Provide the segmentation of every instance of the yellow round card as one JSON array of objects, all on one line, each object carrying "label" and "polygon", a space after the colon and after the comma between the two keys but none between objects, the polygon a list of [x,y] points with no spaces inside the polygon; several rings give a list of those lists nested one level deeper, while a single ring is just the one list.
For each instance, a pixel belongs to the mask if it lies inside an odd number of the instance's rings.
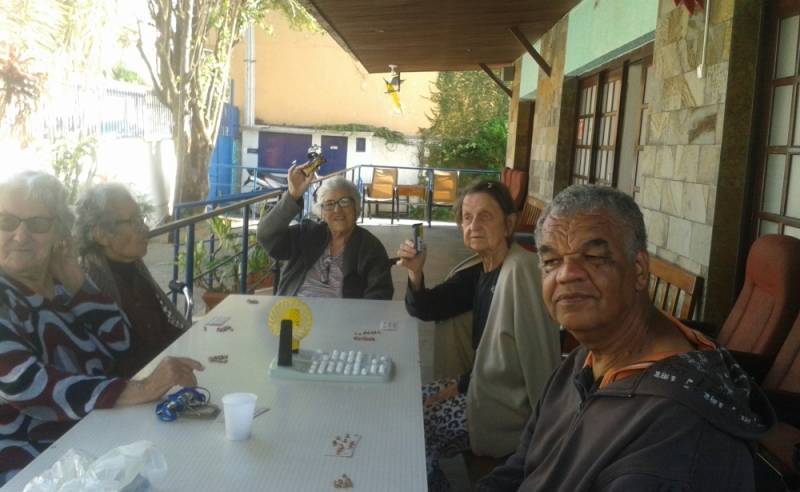
[{"label": "yellow round card", "polygon": [[307,304],[298,298],[292,297],[282,299],[273,305],[268,315],[268,327],[272,334],[276,336],[280,336],[281,324],[281,320],[288,319],[292,321],[292,327],[293,349],[296,350],[299,345],[299,341],[310,333],[313,322],[313,318],[311,310]]}]

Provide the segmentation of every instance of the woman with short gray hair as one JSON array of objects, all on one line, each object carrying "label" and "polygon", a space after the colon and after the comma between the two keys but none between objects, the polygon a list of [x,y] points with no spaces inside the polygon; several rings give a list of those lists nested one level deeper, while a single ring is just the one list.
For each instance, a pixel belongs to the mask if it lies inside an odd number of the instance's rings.
[{"label": "woman with short gray hair", "polygon": [[101,290],[111,296],[129,319],[131,326],[131,349],[117,360],[120,374],[126,377],[133,376],[180,336],[189,327],[189,323],[177,310],[153,278],[143,261],[148,248],[148,228],[139,206],[125,186],[117,183],[106,183],[93,186],[84,192],[76,206],[77,216],[75,231],[81,262],[84,269]]},{"label": "woman with short gray hair", "polygon": [[270,212],[261,219],[258,228],[258,240],[271,256],[283,263],[280,274],[280,280],[275,290],[277,295],[344,298],[391,299],[394,291],[387,252],[380,241],[368,231],[356,225],[360,204],[360,196],[354,184],[340,176],[325,180],[316,193],[316,209],[323,222],[303,220],[298,224],[290,226],[290,222],[302,209],[303,194],[317,177],[312,173],[307,177],[303,171],[309,164],[291,167],[288,172],[288,190]]},{"label": "woman with short gray hair", "polygon": [[111,298],[103,293],[80,269],[70,233],[73,220],[64,188],[54,176],[38,172],[23,172],[0,184],[0,417],[0,486],[92,410],[139,404],[158,400],[174,385],[197,385],[193,370],[202,370],[202,364],[186,358],[165,358],[150,375],[141,380],[129,380],[120,377],[116,371],[117,359],[128,352],[130,344],[130,327],[125,316]]}]

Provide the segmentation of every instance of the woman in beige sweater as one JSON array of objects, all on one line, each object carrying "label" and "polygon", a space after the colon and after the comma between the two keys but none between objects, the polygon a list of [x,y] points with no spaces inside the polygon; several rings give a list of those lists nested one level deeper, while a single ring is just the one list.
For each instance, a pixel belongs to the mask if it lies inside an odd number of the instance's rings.
[{"label": "woman in beige sweater", "polygon": [[455,214],[465,245],[477,254],[463,263],[461,268],[443,283],[426,289],[423,272],[426,251],[416,251],[412,242],[407,241],[398,249],[399,263],[410,271],[405,304],[410,314],[424,320],[450,320],[465,313],[472,313],[471,347],[474,351],[474,363],[458,376],[438,380],[423,387],[424,413],[429,491],[448,490],[449,486],[439,466],[439,458],[471,449],[475,454],[500,458],[511,454],[549,375],[559,362],[558,328],[547,315],[542,303],[540,276],[536,256],[510,241],[517,217],[508,189],[499,182],[482,181],[464,190],[456,205]]}]

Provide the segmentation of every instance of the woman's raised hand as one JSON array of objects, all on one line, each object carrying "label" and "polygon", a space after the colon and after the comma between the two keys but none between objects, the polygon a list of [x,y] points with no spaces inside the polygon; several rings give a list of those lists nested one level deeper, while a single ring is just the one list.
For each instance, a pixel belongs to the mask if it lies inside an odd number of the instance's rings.
[{"label": "woman's raised hand", "polygon": [[290,194],[295,200],[299,200],[310,185],[316,178],[315,173],[311,173],[308,177],[302,170],[311,165],[310,163],[299,165],[292,165],[288,171],[288,190]]},{"label": "woman's raised hand", "polygon": [[59,242],[53,249],[50,262],[50,272],[55,280],[62,284],[69,292],[73,294],[79,290],[85,281],[85,275],[79,264],[77,252],[74,243],[72,239],[67,238]]},{"label": "woman's raised hand", "polygon": [[412,288],[416,290],[422,286],[422,272],[426,257],[426,252],[424,248],[418,253],[415,247],[414,242],[410,240],[405,240],[400,246],[396,253],[399,258],[397,264],[408,269],[409,273],[409,280]]}]

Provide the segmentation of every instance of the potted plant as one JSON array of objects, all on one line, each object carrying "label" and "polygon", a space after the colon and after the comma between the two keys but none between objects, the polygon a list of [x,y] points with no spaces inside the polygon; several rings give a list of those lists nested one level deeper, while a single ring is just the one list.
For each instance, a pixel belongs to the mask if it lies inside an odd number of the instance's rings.
[{"label": "potted plant", "polygon": [[[195,286],[204,289],[202,297],[208,312],[232,292],[238,292],[240,288],[240,271],[241,237],[233,231],[231,219],[215,217],[208,221],[213,240],[199,241],[195,243],[193,268]],[[256,240],[254,234],[248,234],[248,276],[247,291],[251,292],[256,289],[270,286],[272,261]],[[185,252],[179,256],[179,265],[185,266]]]},{"label": "potted plant", "polygon": [[273,264],[272,260],[263,248],[259,245],[255,239],[255,235],[253,235],[253,241],[249,241],[248,266],[248,276],[247,280],[248,292],[252,292],[258,289],[272,287],[273,283],[272,270]]}]

